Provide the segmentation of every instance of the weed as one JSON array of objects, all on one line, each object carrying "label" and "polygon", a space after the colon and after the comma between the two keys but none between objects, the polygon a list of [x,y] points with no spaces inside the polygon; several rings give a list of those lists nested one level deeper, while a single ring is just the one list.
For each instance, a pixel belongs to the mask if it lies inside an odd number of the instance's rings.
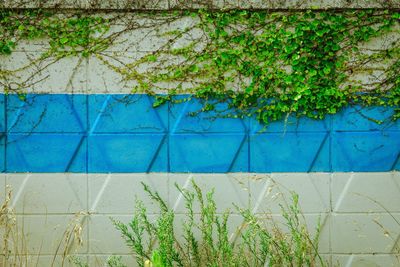
[{"label": "weed", "polygon": [[[228,227],[231,223],[230,219],[232,214],[229,210],[218,214],[213,190],[204,194],[198,185],[193,181],[192,185],[194,190],[183,189],[176,185],[183,197],[186,209],[185,218],[180,226],[175,223],[175,213],[157,193],[144,184],[144,189],[149,195],[160,207],[160,213],[155,220],[150,220],[143,202],[137,200],[133,219],[127,224],[113,220],[113,224],[121,233],[127,244],[132,250],[139,266],[144,267],[150,266],[157,267],[184,266],[210,266],[214,267],[233,266],[323,266],[327,265],[318,253],[318,242],[321,224],[317,224],[316,235],[312,238],[301,215],[297,195],[293,192],[291,204],[281,207],[285,226],[280,226],[269,214],[257,215],[248,209],[242,209],[235,206],[243,222],[237,226],[236,238],[231,238],[232,234]],[[199,212],[195,213],[194,206],[199,205]],[[175,232],[179,229],[183,231],[182,236]]]}]

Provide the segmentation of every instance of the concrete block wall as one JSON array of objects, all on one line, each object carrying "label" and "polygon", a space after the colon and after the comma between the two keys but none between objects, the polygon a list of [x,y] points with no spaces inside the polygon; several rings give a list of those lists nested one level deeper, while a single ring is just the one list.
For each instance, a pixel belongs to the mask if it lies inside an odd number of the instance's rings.
[{"label": "concrete block wall", "polygon": [[[2,201],[9,184],[14,192],[11,206],[15,209],[20,227],[26,235],[29,255],[42,266],[50,266],[57,247],[68,224],[77,216],[83,226],[84,243],[77,253],[89,262],[89,266],[103,266],[106,258],[111,254],[120,254],[129,266],[135,266],[132,256],[110,221],[110,217],[126,222],[131,219],[136,196],[152,206],[140,183],[144,182],[156,189],[182,219],[185,212],[180,194],[174,187],[175,183],[187,188],[193,178],[205,191],[214,188],[219,211],[232,207],[232,202],[260,214],[267,212],[279,221],[280,215],[279,204],[289,199],[291,189],[299,194],[302,211],[311,230],[320,216],[322,224],[320,251],[332,266],[399,266],[398,250],[400,242],[400,123],[384,121],[394,110],[374,107],[367,109],[353,107],[320,121],[290,118],[285,122],[275,122],[265,129],[253,119],[240,120],[214,118],[212,113],[191,117],[187,113],[199,108],[199,102],[190,101],[180,105],[166,105],[156,109],[151,108],[154,98],[143,95],[128,95],[135,82],[127,82],[95,57],[84,58],[70,57],[53,62],[44,68],[34,65],[17,72],[22,81],[40,69],[26,86],[27,98],[23,102],[15,95],[0,94],[0,188]],[[140,27],[121,36],[105,53],[124,62],[130,62],[163,45],[168,39],[159,37],[154,30]],[[0,69],[17,70],[39,56],[48,48],[43,39],[22,43],[11,56],[0,56]],[[94,7],[109,9],[165,9],[183,7],[198,7],[193,3],[183,5],[177,1],[147,1],[144,6],[130,3],[107,5],[102,1],[61,1],[61,6],[67,8],[78,7],[83,8]],[[295,7],[342,8],[395,7],[399,1],[304,1]],[[294,8],[293,1],[212,1],[217,7]],[[166,30],[189,25],[191,21],[176,21],[164,26]],[[384,47],[390,43],[390,39],[373,40],[370,45]],[[124,18],[140,23],[145,20],[133,13]],[[233,212],[232,225],[240,222],[238,214]],[[53,7],[53,1],[39,1],[44,6]],[[38,3],[21,1],[21,8]],[[384,120],[383,124],[375,124],[370,118]],[[16,1],[1,4],[15,7]],[[149,213],[158,214],[156,208],[150,208]]]},{"label": "concrete block wall", "polygon": [[[272,123],[266,128],[253,118],[239,119],[216,118],[217,114],[207,113],[192,117],[189,112],[198,110],[201,106],[199,102],[194,100],[181,104],[168,104],[156,109],[151,106],[155,99],[146,95],[76,94],[28,94],[23,101],[16,95],[0,95],[0,105],[2,105],[3,129],[0,163],[4,172],[63,172],[86,173],[169,172],[177,173],[192,172],[222,173],[227,172],[287,172],[392,171],[400,169],[399,151],[400,145],[400,122],[384,121],[393,113],[393,109],[376,107],[361,109],[357,107],[349,108],[334,116],[328,116],[325,120],[297,119],[291,117],[284,121]],[[377,124],[371,120],[384,120],[383,124]]]},{"label": "concrete block wall", "polygon": [[[399,266],[395,254],[398,247],[400,228],[396,221],[400,220],[400,172],[355,172],[353,173],[229,173],[225,174],[191,173],[184,174],[162,173],[85,174],[49,173],[5,174],[1,176],[2,185],[8,184],[13,188],[14,196],[12,203],[27,239],[28,252],[32,257],[40,251],[39,261],[44,262],[52,258],[67,226],[77,213],[83,214],[79,218],[84,228],[83,233],[84,242],[77,254],[90,261],[103,262],[111,254],[123,255],[126,263],[136,267],[131,253],[122,240],[118,231],[113,228],[110,217],[126,222],[131,219],[136,196],[144,201],[149,208],[148,212],[156,215],[159,211],[142,189],[140,182],[143,181],[158,190],[160,194],[177,213],[177,223],[184,217],[183,199],[174,186],[175,182],[185,188],[190,188],[190,180],[194,180],[206,191],[214,188],[219,213],[228,208],[232,208],[231,227],[232,231],[241,223],[240,218],[233,208],[231,203],[236,203],[239,207],[248,208],[259,214],[268,213],[278,222],[281,215],[279,205],[290,199],[290,191],[296,191],[300,197],[300,205],[306,222],[313,234],[319,217],[322,225],[320,244],[320,253],[334,266],[339,262],[343,266]],[[180,228],[176,228],[179,235]]]}]

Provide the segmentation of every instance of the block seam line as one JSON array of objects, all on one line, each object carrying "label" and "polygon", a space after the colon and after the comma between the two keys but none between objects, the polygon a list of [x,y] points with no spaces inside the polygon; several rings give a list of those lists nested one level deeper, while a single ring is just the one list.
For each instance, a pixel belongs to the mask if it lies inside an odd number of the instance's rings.
[{"label": "block seam line", "polygon": [[351,254],[346,263],[344,267],[351,267],[354,257],[354,254]]},{"label": "block seam line", "polygon": [[150,162],[146,170],[146,173],[150,172],[154,164],[154,163],[157,159],[159,155],[161,150],[165,143],[167,139],[167,134],[164,134],[159,143],[155,152],[152,157]]},{"label": "block seam line", "polygon": [[329,134],[330,133],[326,132],[325,136],[324,136],[322,141],[319,146],[317,152],[316,152],[314,157],[307,172],[311,172],[318,158],[321,153],[321,151],[323,148],[328,138]]},{"label": "block seam line", "polygon": [[165,133],[168,132],[168,125],[165,125],[165,124],[161,118],[158,109],[153,107],[153,104],[149,95],[145,95],[147,100],[150,105],[151,112],[155,112],[154,113],[158,121],[160,126],[163,128],[163,132]]},{"label": "block seam line", "polygon": [[[247,135],[245,135],[247,134],[243,135],[243,138],[233,158],[230,165],[227,170],[227,172],[230,172],[234,166],[234,165],[236,162],[247,139]],[[245,170],[248,171],[248,170],[249,169]]]},{"label": "block seam line", "polygon": [[111,174],[108,174],[102,185],[102,186],[98,192],[97,192],[95,200],[94,199],[92,206],[91,204],[89,212],[91,213],[95,213],[96,211],[97,206],[107,187],[111,180]]},{"label": "block seam line", "polygon": [[[72,111],[74,115],[74,116],[78,122],[78,123],[81,128],[82,132],[86,132],[87,130],[87,124],[86,127],[83,125],[83,121],[81,117],[79,116],[77,111],[76,110],[74,105],[73,104],[73,99],[75,96],[75,95],[69,95],[64,95],[68,104],[69,104]],[[79,97],[82,95],[76,95],[77,96]],[[86,121],[86,118],[85,119]]]},{"label": "block seam line", "polygon": [[[80,149],[81,148],[83,143],[86,138],[86,136],[84,135],[82,135],[75,149],[71,158],[67,164],[66,169],[65,167],[65,172],[69,172],[71,167],[74,162],[76,158],[79,153]],[[85,168],[86,170],[86,165]]]},{"label": "block seam line", "polygon": [[[180,191],[179,194],[174,203],[174,204],[172,209],[175,213],[178,208],[180,203],[184,197],[182,193]],[[193,174],[189,174],[189,175],[184,184],[183,187],[180,188],[183,190],[189,189],[190,183],[193,179]]]},{"label": "block seam line", "polygon": [[16,204],[21,196],[28,181],[31,177],[31,174],[27,174],[24,178],[24,179],[18,189],[17,193],[15,195],[13,200],[11,204],[11,208],[14,209],[16,205]]},{"label": "block seam line", "polygon": [[341,193],[337,199],[336,205],[335,206],[333,210],[333,212],[337,212],[339,209],[346,195],[347,193],[348,195],[348,189],[350,188],[350,184],[351,184],[354,178],[355,174],[355,173],[352,172],[347,180],[345,185],[342,190]]},{"label": "block seam line", "polygon": [[395,169],[398,163],[399,165],[400,161],[400,151],[399,151],[397,156],[394,161],[394,162],[391,167],[391,170],[395,170]]},{"label": "block seam line", "polygon": [[[175,123],[174,125],[169,125],[172,126],[170,133],[172,134],[177,133],[177,130],[180,123],[182,119],[188,108],[189,101],[186,101],[182,109],[179,113],[178,116],[173,116],[172,111],[173,110],[169,110],[169,117],[172,116],[175,118],[176,118]],[[174,103],[171,103],[171,108],[173,104]]]},{"label": "block seam line", "polygon": [[[21,137],[17,137],[19,136],[17,135],[15,140],[5,145],[8,147],[8,144],[13,143],[14,143],[15,148],[20,156],[19,160],[25,168],[23,168],[24,171],[29,168],[29,165],[26,159],[26,157],[24,157],[24,154],[20,147],[18,142],[19,140],[23,140],[23,139],[28,137],[23,135]],[[8,165],[5,168],[7,173],[8,171],[9,173],[9,167]],[[8,155],[5,156],[8,158]],[[9,149],[8,152],[9,154]],[[8,161],[7,164],[9,163]],[[20,164],[19,166],[21,166]],[[15,169],[14,171],[16,171]],[[7,141],[8,143],[8,140]]]},{"label": "block seam line", "polygon": [[261,205],[261,204],[266,196],[268,195],[268,190],[272,182],[272,178],[268,176],[265,181],[264,184],[264,185],[261,191],[252,210],[253,213],[256,213]]},{"label": "block seam line", "polygon": [[[101,117],[105,111],[106,108],[110,99],[111,99],[111,95],[107,95],[107,96],[102,105],[100,110],[99,110],[95,120],[94,119],[93,125],[87,125],[90,126],[89,135],[92,135],[94,133],[95,129],[97,126],[101,118]],[[89,107],[89,102],[88,105]],[[90,123],[89,121],[88,123]]]},{"label": "block seam line", "polygon": [[[323,195],[321,194],[321,190],[319,190],[314,181],[314,179],[312,179],[312,176],[308,174],[307,177],[314,188],[320,199],[321,203],[323,203],[324,204],[325,212],[330,210],[329,203],[327,207],[326,204],[323,198]],[[329,187],[329,184],[328,185]]]}]

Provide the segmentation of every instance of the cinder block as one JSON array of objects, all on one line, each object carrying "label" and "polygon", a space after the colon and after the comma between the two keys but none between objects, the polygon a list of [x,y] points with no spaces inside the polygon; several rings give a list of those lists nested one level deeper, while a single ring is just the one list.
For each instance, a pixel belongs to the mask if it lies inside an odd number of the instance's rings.
[{"label": "cinder block", "polygon": [[[329,142],[328,133],[320,132],[313,132],[309,133],[256,133],[250,135],[250,172],[299,172],[322,171],[329,171]],[[301,155],[301,159],[299,161],[299,155]]]},{"label": "cinder block", "polygon": [[5,154],[6,138],[5,134],[0,134],[0,172],[4,172],[6,168],[6,156]]},{"label": "cinder block", "polygon": [[146,95],[108,95],[93,95],[89,96],[89,115],[90,133],[119,133],[123,134],[130,133],[166,133],[168,130],[168,114],[167,105],[156,109],[152,106],[155,101],[153,97]]},{"label": "cinder block", "polygon": [[[185,207],[185,198],[178,190],[175,185],[176,184],[181,188],[183,188],[195,192],[192,183],[193,180],[203,191],[202,191],[204,199],[206,198],[206,194],[214,188],[214,199],[216,203],[217,212],[222,213],[228,209],[234,213],[238,213],[233,204],[237,205],[240,208],[249,208],[248,200],[249,196],[248,174],[244,173],[213,174],[201,173],[197,173],[195,174],[169,174],[170,188],[170,193],[169,198],[171,207],[178,213],[186,213],[187,211]],[[200,212],[200,207],[197,200],[193,206],[195,214]]]},{"label": "cinder block", "polygon": [[132,215],[127,215],[123,216],[119,215],[91,215],[89,222],[89,254],[113,254],[117,255],[122,254],[127,254],[132,252],[122,237],[120,232],[114,226],[111,219],[117,220],[125,223],[129,223],[133,217]]},{"label": "cinder block", "polygon": [[[87,174],[81,174],[55,173],[53,174],[43,173],[41,174],[7,174],[6,186],[10,186],[12,190],[12,206],[18,214],[23,214],[27,213],[32,214],[74,214],[78,212],[87,212]],[[62,194],[59,193],[62,188]]]},{"label": "cinder block", "polygon": [[25,215],[17,217],[17,221],[22,228],[19,234],[22,234],[26,248],[23,248],[27,254],[48,255],[63,254],[66,248],[65,245],[66,236],[74,237],[75,233],[81,235],[83,243],[82,246],[73,246],[69,247],[70,251],[75,251],[78,253],[87,253],[87,248],[88,244],[87,240],[87,218],[83,215],[75,217],[74,215]]},{"label": "cinder block", "polygon": [[168,202],[168,175],[160,173],[160,174],[155,173],[147,174],[95,174],[89,175],[89,208],[91,212],[105,214],[133,214],[135,207],[135,203],[136,199],[143,201],[148,213],[159,213],[160,211],[158,204],[150,198],[148,193],[144,191],[144,188],[142,182],[150,186],[152,190],[156,190],[165,201]]},{"label": "cinder block", "polygon": [[5,200],[7,195],[6,195],[8,191],[6,189],[6,174],[4,174],[0,173],[0,203],[4,203]]},{"label": "cinder block", "polygon": [[5,132],[6,130],[6,126],[5,124],[6,120],[5,103],[5,95],[1,94],[0,95],[0,132]]},{"label": "cinder block", "polygon": [[378,173],[334,173],[332,176],[332,204],[334,212],[400,212],[400,176],[393,172],[382,172]]},{"label": "cinder block", "polygon": [[326,118],[321,120],[317,120],[305,117],[297,118],[294,116],[290,115],[281,120],[273,122],[268,123],[268,125],[261,123],[254,118],[251,118],[250,123],[250,131],[255,134],[258,133],[289,133],[296,132],[294,133],[311,132],[328,132],[331,128],[331,116],[326,116]]},{"label": "cinder block", "polygon": [[378,131],[383,132],[383,135],[387,131],[400,131],[400,122],[393,122],[390,118],[393,114],[394,110],[390,108],[384,107],[365,107],[355,106],[346,108],[334,116],[332,116],[332,130],[340,132],[363,131]]},{"label": "cinder block", "polygon": [[[101,55],[97,56],[91,56],[89,59],[87,83],[88,93],[95,94],[106,94],[111,93],[118,94],[128,94],[133,92],[133,90],[138,84],[136,80],[128,80],[123,71],[127,64],[131,64],[142,57],[147,53],[131,52],[105,52]],[[123,76],[120,72],[124,74]]]},{"label": "cinder block", "polygon": [[358,254],[344,255],[332,254],[332,262],[333,266],[344,266],[355,267],[376,266],[395,267],[399,266],[400,260],[395,255],[385,254]]},{"label": "cinder block", "polygon": [[[324,213],[306,214],[299,217],[299,222],[307,227],[308,234],[311,239],[314,239],[317,233],[318,226],[319,228],[319,238],[318,249],[320,253],[324,253],[326,254],[331,252],[330,244],[331,234],[331,227],[330,225],[331,215]],[[264,223],[264,227],[269,227],[274,224],[274,227],[278,227],[278,229],[284,233],[290,233],[290,229],[288,228],[287,221],[281,214],[265,214],[264,216],[260,215]],[[320,224],[320,226],[317,225]]]},{"label": "cinder block", "polygon": [[166,134],[159,134],[152,133],[148,134],[93,134],[88,137],[88,150],[90,151],[88,159],[88,171],[92,173],[98,172],[102,173],[113,172],[118,173],[137,172],[164,172],[168,171],[167,141]]},{"label": "cinder block", "polygon": [[[181,95],[183,96],[176,97],[175,100],[185,100],[186,102],[179,104],[172,104],[169,111],[170,129],[171,133],[175,134],[192,133],[204,134],[207,133],[228,133],[226,134],[234,133],[247,134],[249,121],[247,118],[242,119],[228,118],[223,118],[222,115],[217,112],[201,112],[198,114],[192,115],[202,109],[203,106],[207,103],[197,99],[193,99],[186,101],[191,96],[187,95]],[[218,110],[223,110],[227,108],[227,104],[217,104],[215,108]]]},{"label": "cinder block", "polygon": [[237,134],[225,133],[217,134],[174,134],[170,135],[170,172],[189,172],[206,173],[243,172],[248,171],[248,155],[247,136],[244,134]]},{"label": "cinder block", "polygon": [[75,267],[78,265],[72,262],[73,257],[79,258],[82,264],[83,263],[87,262],[87,256],[83,254],[71,255],[44,255],[42,254],[38,255],[32,254],[34,255],[21,255],[18,257],[11,256],[8,260],[5,260],[6,264],[5,266],[19,266],[23,264],[27,264],[27,266],[58,266],[71,267]]},{"label": "cinder block", "polygon": [[153,52],[168,44],[170,39],[173,39],[161,34],[173,30],[170,26],[170,22],[179,18],[169,18],[166,16],[162,18],[155,19],[144,14],[135,14],[129,13],[121,16],[114,21],[109,30],[105,36],[111,36],[113,41],[112,45],[106,49],[106,51],[125,52],[127,51],[132,52]]},{"label": "cinder block", "polygon": [[299,205],[302,213],[322,213],[330,211],[330,173],[284,173],[280,174],[276,173],[271,174],[251,174],[249,182],[250,192],[250,200],[252,211],[259,213],[271,213],[276,214],[281,213],[281,206],[287,209],[289,205],[293,204],[293,192],[299,195]]},{"label": "cinder block", "polygon": [[73,57],[67,57],[60,59],[48,58],[41,61],[42,52],[13,52],[11,55],[1,56],[0,65],[3,69],[14,72],[5,83],[8,88],[1,87],[0,91],[31,93],[86,93],[86,85],[87,59],[79,56]]},{"label": "cinder block", "polygon": [[399,154],[400,140],[400,132],[394,132],[390,131],[386,132],[374,131],[369,132],[335,132],[332,136],[332,149],[331,153],[332,161],[332,170],[340,172],[348,172],[352,171],[361,172],[379,172],[390,171],[395,169]]},{"label": "cinder block", "polygon": [[14,133],[84,133],[87,129],[87,97],[83,95],[55,94],[27,94],[23,100],[18,95],[12,94],[7,96],[7,131]]},{"label": "cinder block", "polygon": [[331,241],[332,253],[391,253],[396,245],[399,237],[400,229],[398,222],[400,219],[400,213],[394,213],[390,214],[386,213],[349,213],[345,214],[332,214],[331,229],[332,237]]},{"label": "cinder block", "polygon": [[48,134],[42,133],[38,134],[30,133],[24,134],[8,134],[7,157],[7,161],[6,172],[50,172],[87,172],[86,161],[86,138],[81,134]]}]

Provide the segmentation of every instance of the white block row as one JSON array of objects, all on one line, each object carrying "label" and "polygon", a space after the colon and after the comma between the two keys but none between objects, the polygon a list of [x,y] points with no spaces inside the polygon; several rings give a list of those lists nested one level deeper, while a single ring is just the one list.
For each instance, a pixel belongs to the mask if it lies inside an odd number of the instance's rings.
[{"label": "white block row", "polygon": [[[182,58],[164,52],[157,56],[156,62],[137,63],[138,60],[160,49],[164,50],[182,48],[195,42],[194,50],[201,53],[209,39],[206,33],[196,25],[198,19],[190,17],[154,17],[142,13],[123,14],[111,13],[106,16],[114,18],[109,30],[104,36],[112,36],[113,43],[104,51],[100,51],[85,58],[79,54],[61,59],[54,57],[42,59],[43,53],[50,47],[48,40],[20,40],[12,55],[0,55],[0,68],[3,72],[0,82],[0,93],[7,91],[15,91],[33,93],[70,93],[99,94],[109,93],[120,94],[132,93],[135,87],[139,84],[137,76],[133,70],[140,74],[153,73],[172,64],[177,65],[182,62]],[[349,83],[373,84],[383,78],[382,70],[388,63],[372,61],[365,66],[369,70],[356,70],[349,78]],[[399,29],[395,28],[389,32],[373,39],[366,43],[360,44],[359,48],[362,53],[369,55],[378,49],[386,49],[391,47],[399,41]],[[164,93],[178,85],[171,82],[159,83],[156,92]],[[181,82],[182,89],[193,88],[192,83],[196,84],[196,80]],[[186,31],[180,38],[170,33],[177,30]],[[239,88],[239,81],[232,81],[233,88]],[[355,70],[360,62],[355,61]]]},{"label": "white block row", "polygon": [[[232,202],[243,208],[249,208],[258,213],[269,212],[275,214],[280,212],[279,203],[283,200],[290,201],[290,192],[296,192],[300,197],[300,205],[304,213],[363,213],[367,214],[387,212],[400,213],[400,172],[388,172],[386,173],[284,173],[262,174],[233,173],[229,174],[173,174],[161,173],[139,174],[73,174],[57,173],[1,174],[1,184],[11,186],[13,193],[13,204],[18,214],[73,214],[80,211],[87,211],[97,214],[132,214],[135,197],[145,200],[146,205],[150,201],[141,184],[142,181],[157,190],[176,212],[181,213],[185,212],[181,196],[175,185],[186,188],[190,188],[192,179],[207,191],[215,188],[215,197],[220,212],[232,207]],[[156,213],[158,209],[150,209],[151,213]]]},{"label": "white block row", "polygon": [[[287,205],[290,201],[292,191],[298,194],[301,209],[310,231],[313,232],[320,217],[322,227],[320,243],[320,251],[334,262],[339,262],[345,266],[367,266],[359,264],[369,261],[390,264],[381,266],[389,266],[393,259],[393,255],[399,247],[400,229],[400,172],[386,173],[289,173],[257,174],[240,173],[230,174],[171,174],[161,173],[139,174],[42,174],[35,173],[25,174],[3,174],[0,178],[5,194],[7,186],[12,188],[12,196],[11,207],[15,209],[19,225],[28,240],[28,254],[35,254],[40,252],[41,260],[46,260],[45,255],[53,255],[66,230],[77,217],[82,226],[84,244],[78,252],[91,260],[98,260],[110,254],[129,255],[129,250],[112,224],[109,217],[126,222],[131,220],[136,198],[143,200],[149,212],[155,216],[159,211],[143,189],[141,182],[146,183],[159,192],[160,196],[166,200],[170,208],[175,210],[178,222],[185,217],[185,210],[182,196],[176,188],[175,183],[182,188],[191,189],[193,180],[206,192],[214,188],[218,213],[230,208],[233,214],[231,219],[232,231],[241,223],[241,219],[231,203],[235,203],[242,208],[249,208],[260,215],[265,214],[271,215],[277,222],[282,221],[280,204]],[[199,212],[199,206],[195,206],[193,210]]]}]

